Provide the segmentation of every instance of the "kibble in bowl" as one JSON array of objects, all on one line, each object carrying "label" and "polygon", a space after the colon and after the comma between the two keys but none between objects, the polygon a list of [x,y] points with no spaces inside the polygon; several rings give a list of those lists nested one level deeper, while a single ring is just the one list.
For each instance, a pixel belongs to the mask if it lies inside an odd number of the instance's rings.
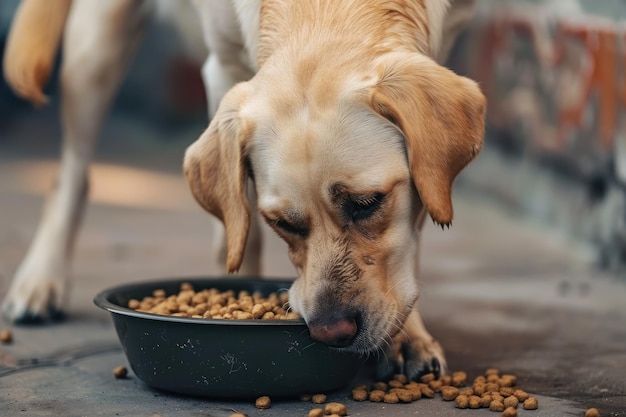
[{"label": "kibble in bowl", "polygon": [[[289,315],[285,297],[291,281],[231,277],[208,279],[162,280],[116,287],[101,292],[93,299],[96,305],[110,312],[120,341],[132,370],[137,377],[152,387],[185,394],[219,398],[257,398],[263,395],[274,397],[296,397],[303,393],[332,391],[348,384],[362,366],[364,359],[357,355],[334,350],[310,338],[306,324],[302,319]],[[270,298],[276,302],[262,312],[254,306],[270,302],[260,297]],[[225,297],[222,303],[213,303],[206,296]],[[214,317],[210,310],[221,310],[221,317]],[[206,307],[209,314],[196,314]]]}]

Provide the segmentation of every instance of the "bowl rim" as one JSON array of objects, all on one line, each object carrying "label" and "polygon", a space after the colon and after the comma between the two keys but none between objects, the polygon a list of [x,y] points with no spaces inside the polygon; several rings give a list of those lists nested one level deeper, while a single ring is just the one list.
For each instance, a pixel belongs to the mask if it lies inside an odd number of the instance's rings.
[{"label": "bowl rim", "polygon": [[198,318],[171,316],[145,312],[140,312],[114,303],[108,300],[113,294],[127,292],[153,285],[155,289],[160,285],[164,286],[191,282],[224,283],[232,281],[248,285],[257,284],[268,284],[291,285],[294,281],[284,278],[234,277],[215,276],[217,277],[188,277],[146,280],[110,287],[100,291],[92,300],[95,305],[114,314],[149,320],[199,325],[244,326],[306,326],[304,319],[273,319],[269,320],[255,319],[218,319]]}]

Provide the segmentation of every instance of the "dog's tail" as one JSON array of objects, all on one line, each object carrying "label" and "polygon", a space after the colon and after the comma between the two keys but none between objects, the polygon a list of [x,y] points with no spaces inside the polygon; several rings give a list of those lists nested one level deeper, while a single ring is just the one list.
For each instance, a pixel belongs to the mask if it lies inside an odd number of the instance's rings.
[{"label": "dog's tail", "polygon": [[72,2],[72,0],[23,0],[18,8],[13,21],[6,45],[3,64],[4,75],[7,82],[16,94],[30,101],[36,106],[44,105],[48,100],[43,92],[43,88],[50,75]]}]

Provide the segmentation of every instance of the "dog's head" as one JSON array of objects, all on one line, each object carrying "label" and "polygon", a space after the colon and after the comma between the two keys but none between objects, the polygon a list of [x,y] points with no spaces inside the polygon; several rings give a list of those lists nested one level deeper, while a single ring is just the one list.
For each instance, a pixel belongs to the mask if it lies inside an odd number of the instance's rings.
[{"label": "dog's head", "polygon": [[300,77],[298,73],[260,72],[253,80],[236,86],[225,96],[213,121],[199,139],[186,151],[184,170],[193,193],[200,204],[224,222],[227,239],[227,267],[230,272],[237,270],[242,260],[250,216],[245,190],[247,179],[251,177],[257,190],[259,211],[271,227],[289,244],[289,255],[299,274],[290,291],[290,304],[306,321],[313,337],[328,344],[363,352],[375,349],[400,329],[417,298],[417,255],[421,224],[427,212],[440,225],[449,225],[453,216],[450,190],[456,175],[477,155],[483,143],[485,100],[477,85],[419,54],[394,53],[381,56],[360,74],[318,73],[312,77]]}]

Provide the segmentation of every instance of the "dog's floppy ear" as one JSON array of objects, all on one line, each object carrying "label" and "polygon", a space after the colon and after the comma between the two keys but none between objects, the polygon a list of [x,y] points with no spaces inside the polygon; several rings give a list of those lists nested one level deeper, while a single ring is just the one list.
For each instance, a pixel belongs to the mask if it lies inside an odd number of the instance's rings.
[{"label": "dog's floppy ear", "polygon": [[370,91],[369,104],[377,112],[397,125],[405,136],[411,176],[425,206],[433,220],[442,226],[450,224],[453,216],[451,197],[452,184],[456,176],[479,152],[483,143],[486,100],[475,82],[452,72],[424,56],[416,53],[393,53],[382,57],[377,66],[377,81]]},{"label": "dog's floppy ear", "polygon": [[239,110],[247,95],[247,83],[241,83],[228,92],[224,98],[215,116],[204,133],[186,150],[183,167],[184,173],[195,198],[203,208],[220,219],[224,224],[227,243],[227,256],[226,265],[228,272],[236,272],[241,264],[246,243],[250,221],[249,207],[246,195],[247,170],[245,165],[246,149],[253,129],[250,123],[240,117]]}]

